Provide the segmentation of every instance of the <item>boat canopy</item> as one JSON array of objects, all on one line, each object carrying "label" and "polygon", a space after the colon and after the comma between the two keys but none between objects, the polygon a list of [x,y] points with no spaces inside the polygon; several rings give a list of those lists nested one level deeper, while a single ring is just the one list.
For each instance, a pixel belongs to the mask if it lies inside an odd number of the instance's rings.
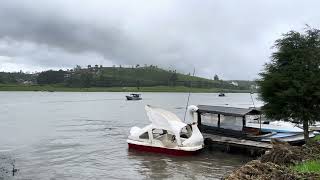
[{"label": "boat canopy", "polygon": [[203,113],[220,114],[226,116],[242,117],[246,115],[260,115],[261,113],[261,111],[257,109],[251,108],[250,109],[246,108],[227,107],[223,106],[219,106],[203,105],[198,105],[198,112]]},{"label": "boat canopy", "polygon": [[186,126],[187,124],[182,122],[175,114],[160,108],[155,107],[148,105],[146,105],[145,108],[148,117],[152,124],[153,129],[154,128],[167,130],[172,132],[179,137],[179,134],[182,128]]},{"label": "boat canopy", "polygon": [[138,97],[141,95],[139,94],[134,93],[130,94],[130,95]]}]

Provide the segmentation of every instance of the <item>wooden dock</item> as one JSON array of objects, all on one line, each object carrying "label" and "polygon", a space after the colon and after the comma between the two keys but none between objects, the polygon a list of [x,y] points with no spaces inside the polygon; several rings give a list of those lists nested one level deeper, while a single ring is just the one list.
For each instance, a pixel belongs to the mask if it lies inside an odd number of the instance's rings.
[{"label": "wooden dock", "polygon": [[266,151],[270,149],[272,149],[272,145],[270,143],[255,141],[251,140],[241,139],[212,134],[204,133],[202,133],[204,138],[208,140],[207,142],[209,142],[209,146],[217,146],[217,145],[224,148],[224,150],[229,151],[231,150],[229,149],[236,149],[234,148],[241,149],[245,149],[251,155],[264,153]]}]

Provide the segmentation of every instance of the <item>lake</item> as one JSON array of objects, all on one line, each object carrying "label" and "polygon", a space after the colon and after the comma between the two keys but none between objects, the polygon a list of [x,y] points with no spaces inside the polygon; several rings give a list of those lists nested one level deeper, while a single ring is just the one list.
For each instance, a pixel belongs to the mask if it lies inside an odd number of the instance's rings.
[{"label": "lake", "polygon": [[[128,151],[126,140],[131,126],[143,127],[149,123],[145,113],[144,106],[148,104],[161,107],[175,113],[183,120],[188,93],[142,93],[142,101],[126,101],[124,96],[128,93],[92,92],[88,93],[78,92],[0,92],[0,179],[75,179],[79,180],[90,179],[212,179],[219,179],[248,161],[248,156],[228,154],[217,151],[204,150],[200,155],[189,157],[179,157],[133,151]],[[189,104],[226,105],[240,107],[246,107],[253,106],[250,94],[226,94],[226,97],[218,97],[218,94],[192,93]],[[19,171],[12,177],[12,163]],[[255,99],[255,105],[258,106],[262,103]]]}]

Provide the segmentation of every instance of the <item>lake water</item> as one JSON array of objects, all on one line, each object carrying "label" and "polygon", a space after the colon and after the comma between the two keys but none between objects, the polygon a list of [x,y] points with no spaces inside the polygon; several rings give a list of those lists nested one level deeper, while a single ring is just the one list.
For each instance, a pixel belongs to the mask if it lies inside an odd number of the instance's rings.
[{"label": "lake water", "polygon": [[[79,180],[86,179],[209,179],[219,179],[236,168],[248,161],[247,156],[226,154],[218,151],[205,151],[194,157],[178,157],[132,151],[128,151],[126,140],[131,126],[143,126],[149,123],[144,110],[144,105],[149,104],[162,107],[175,113],[182,119],[184,114],[188,93],[142,93],[143,101],[126,101],[124,96],[128,93],[111,93],[101,92],[97,93],[39,92],[0,92],[0,179],[75,179]],[[190,104],[226,105],[240,107],[247,107],[252,106],[251,94],[229,94],[225,97],[220,97],[216,94],[195,93],[190,96]],[[18,170],[13,178],[11,171],[13,163]],[[262,104],[256,101],[256,105]]]}]

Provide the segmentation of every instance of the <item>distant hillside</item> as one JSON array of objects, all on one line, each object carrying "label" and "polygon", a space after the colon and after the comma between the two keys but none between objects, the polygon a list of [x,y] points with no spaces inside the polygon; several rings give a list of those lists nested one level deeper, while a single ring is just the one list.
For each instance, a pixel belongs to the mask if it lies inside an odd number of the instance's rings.
[{"label": "distant hillside", "polygon": [[164,86],[170,86],[172,87],[179,86],[210,89],[209,88],[236,90],[250,90],[255,83],[251,81],[233,81],[213,80],[197,77],[159,68],[155,66],[135,67],[107,67],[97,66],[91,67],[89,64],[88,68],[82,68],[79,66],[73,69],[65,71],[61,70],[55,71],[50,70],[35,74],[15,73],[0,73],[0,84],[20,84],[57,85],[61,85],[67,87],[135,87],[139,89],[141,87]]}]

